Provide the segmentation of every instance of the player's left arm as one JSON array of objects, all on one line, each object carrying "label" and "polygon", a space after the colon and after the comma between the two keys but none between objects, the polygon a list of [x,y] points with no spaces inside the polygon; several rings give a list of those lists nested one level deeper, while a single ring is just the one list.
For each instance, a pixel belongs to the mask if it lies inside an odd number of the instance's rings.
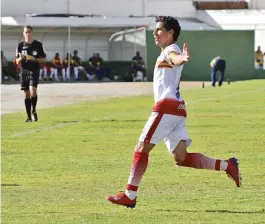
[{"label": "player's left arm", "polygon": [[184,64],[188,62],[190,58],[190,54],[186,43],[184,43],[183,48],[182,54],[179,53],[175,51],[171,51],[168,55],[169,56],[167,56],[171,64],[174,65],[179,66]]},{"label": "player's left arm", "polygon": [[36,60],[36,61],[40,63],[44,63],[46,60],[46,53],[44,48],[41,42],[39,46],[39,50],[38,57],[34,59]]}]

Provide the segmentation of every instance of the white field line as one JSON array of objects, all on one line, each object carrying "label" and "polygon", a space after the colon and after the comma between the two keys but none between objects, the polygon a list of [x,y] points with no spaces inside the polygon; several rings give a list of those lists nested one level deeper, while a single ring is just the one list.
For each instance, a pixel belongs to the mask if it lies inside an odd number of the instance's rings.
[{"label": "white field line", "polygon": [[[8,136],[9,138],[20,137],[28,134],[45,131],[48,131],[63,127],[80,123],[83,121],[77,121],[75,122],[63,123],[59,123],[59,124],[41,128],[39,129],[35,129],[28,131],[23,132],[19,132],[15,134]],[[192,102],[188,104],[188,106],[197,104],[201,102],[205,102],[220,99],[224,99],[231,98],[242,95],[247,93],[256,92],[260,92],[265,91],[265,88],[261,88],[259,89],[251,90],[239,92],[234,94],[228,95],[224,97],[215,97],[207,98],[195,101]],[[135,112],[137,113],[116,114],[112,116],[107,116],[91,119],[88,121],[100,121],[108,119],[112,119],[125,116],[131,115],[140,114],[140,112]]]}]

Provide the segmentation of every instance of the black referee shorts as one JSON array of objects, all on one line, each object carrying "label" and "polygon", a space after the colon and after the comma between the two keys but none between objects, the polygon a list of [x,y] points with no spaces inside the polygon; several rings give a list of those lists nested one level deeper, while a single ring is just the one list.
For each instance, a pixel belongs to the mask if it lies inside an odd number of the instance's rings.
[{"label": "black referee shorts", "polygon": [[29,86],[33,86],[33,87],[37,88],[37,87],[39,83],[39,70],[35,70],[33,71],[25,69],[21,69],[20,76],[21,86],[21,90],[29,90]]}]

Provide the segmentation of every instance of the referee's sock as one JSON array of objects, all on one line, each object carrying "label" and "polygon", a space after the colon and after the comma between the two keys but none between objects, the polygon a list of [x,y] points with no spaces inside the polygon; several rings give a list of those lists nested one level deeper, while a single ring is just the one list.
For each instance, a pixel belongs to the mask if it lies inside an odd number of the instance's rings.
[{"label": "referee's sock", "polygon": [[32,111],[33,112],[37,111],[36,110],[36,107],[38,98],[37,94],[35,97],[31,97]]},{"label": "referee's sock", "polygon": [[25,102],[25,106],[28,118],[31,118],[31,100],[29,97],[28,99],[26,98],[24,102]]}]

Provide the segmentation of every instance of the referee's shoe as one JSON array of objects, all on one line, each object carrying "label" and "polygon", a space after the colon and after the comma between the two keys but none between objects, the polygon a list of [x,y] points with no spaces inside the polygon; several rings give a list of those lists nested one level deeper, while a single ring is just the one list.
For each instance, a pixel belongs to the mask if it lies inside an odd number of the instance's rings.
[{"label": "referee's shoe", "polygon": [[38,116],[36,111],[33,111],[32,113],[34,120],[34,121],[38,121]]}]

